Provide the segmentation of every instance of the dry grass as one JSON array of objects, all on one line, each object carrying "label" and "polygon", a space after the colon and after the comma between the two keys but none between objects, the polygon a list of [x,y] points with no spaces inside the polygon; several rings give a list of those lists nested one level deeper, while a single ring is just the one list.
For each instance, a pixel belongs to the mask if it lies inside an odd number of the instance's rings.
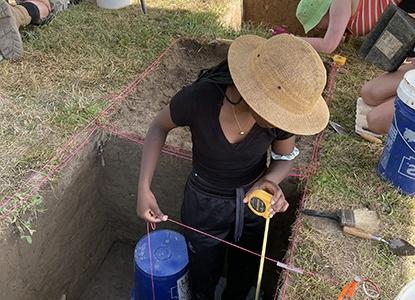
[{"label": "dry grass", "polygon": [[108,10],[98,9],[93,2],[84,1],[79,5],[61,13],[48,26],[30,28],[22,32],[25,49],[25,53],[22,61],[15,63],[4,61],[0,63],[0,126],[0,199],[21,185],[25,178],[40,168],[67,139],[91,120],[108,102],[107,95],[119,91],[136,76],[170,44],[173,38],[181,36],[190,36],[199,38],[232,37],[236,33],[222,27],[217,21],[220,10],[214,5],[206,3],[201,4],[194,1],[167,1],[156,0],[148,1],[149,16],[142,15],[137,6],[118,10]]},{"label": "dry grass", "polygon": [[[351,134],[345,137],[336,135],[332,129],[326,134],[322,146],[319,171],[311,180],[311,189],[306,201],[306,207],[321,210],[334,210],[340,208],[368,208],[379,212],[382,223],[382,229],[380,234],[388,238],[401,237],[415,244],[415,228],[414,224],[415,206],[413,199],[400,194],[392,187],[378,177],[376,170],[382,146],[367,143],[353,133],[354,124],[355,102],[360,88],[364,81],[374,77],[379,71],[359,60],[356,55],[356,41],[351,41],[342,47],[341,52],[348,57],[348,63],[338,76],[333,98],[332,119],[343,125]],[[305,216],[301,223],[297,252],[293,255],[295,264],[308,270],[315,271],[341,280],[344,284],[356,275],[369,277],[379,284],[382,290],[382,299],[394,299],[403,285],[415,275],[414,258],[394,256],[384,245],[377,243],[343,235],[338,227],[330,222],[324,222]],[[288,299],[335,299],[340,292],[341,287],[302,276],[294,276],[289,285]],[[366,299],[361,291],[355,299]]]}]

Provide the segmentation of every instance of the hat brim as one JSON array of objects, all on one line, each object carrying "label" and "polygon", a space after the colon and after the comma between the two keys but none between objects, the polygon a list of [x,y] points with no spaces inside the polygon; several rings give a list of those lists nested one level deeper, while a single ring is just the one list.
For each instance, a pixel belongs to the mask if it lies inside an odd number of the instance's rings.
[{"label": "hat brim", "polygon": [[[252,52],[264,43],[267,39],[252,35],[246,35],[239,38],[232,43],[228,53],[228,60],[230,72],[235,85],[242,97],[254,112],[266,121],[274,126],[287,132],[299,135],[312,135],[320,132],[327,126],[329,118],[329,111],[325,100],[320,96],[313,108],[309,111],[301,114],[291,112],[279,105],[277,101],[271,99],[259,84],[254,80],[253,72],[250,67],[250,59]],[[254,99],[262,99],[259,101]]]}]

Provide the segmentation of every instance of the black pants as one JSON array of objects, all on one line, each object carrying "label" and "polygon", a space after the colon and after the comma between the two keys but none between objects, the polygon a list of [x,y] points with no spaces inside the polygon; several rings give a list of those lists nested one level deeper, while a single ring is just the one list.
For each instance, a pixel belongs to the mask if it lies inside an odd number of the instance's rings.
[{"label": "black pants", "polygon": [[[188,245],[190,264],[190,281],[192,293],[192,300],[214,299],[215,288],[223,271],[226,252],[227,254],[227,284],[222,299],[230,299],[234,300],[245,299],[250,289],[256,282],[259,263],[258,257],[222,243],[204,235],[189,230],[185,232]],[[192,173],[186,185],[182,213],[182,221],[186,224],[222,239],[234,243],[236,194],[235,189],[220,189],[209,184],[194,173]],[[256,252],[260,252],[262,242],[264,226],[264,219],[254,215],[247,206],[243,211],[244,220],[242,237],[236,244]],[[245,191],[249,188],[245,186]]]}]

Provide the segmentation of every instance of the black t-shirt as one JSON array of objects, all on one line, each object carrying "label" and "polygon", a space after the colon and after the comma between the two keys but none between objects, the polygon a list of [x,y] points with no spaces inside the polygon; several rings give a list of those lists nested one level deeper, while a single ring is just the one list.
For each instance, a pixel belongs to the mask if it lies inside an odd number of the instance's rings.
[{"label": "black t-shirt", "polygon": [[213,184],[228,188],[236,188],[250,183],[257,178],[266,169],[267,152],[273,140],[283,140],[289,138],[292,134],[273,128],[262,128],[256,123],[241,142],[232,145],[226,138],[219,123],[219,116],[224,96],[226,85],[218,85],[204,81],[194,83],[178,92],[172,99],[170,105],[171,118],[177,126],[189,126],[192,138],[193,164],[196,173],[204,179]]}]

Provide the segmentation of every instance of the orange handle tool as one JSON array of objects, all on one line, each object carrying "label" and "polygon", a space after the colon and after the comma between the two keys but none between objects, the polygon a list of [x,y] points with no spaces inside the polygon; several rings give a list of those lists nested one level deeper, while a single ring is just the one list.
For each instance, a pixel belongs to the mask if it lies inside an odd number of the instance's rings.
[{"label": "orange handle tool", "polygon": [[351,300],[355,294],[359,285],[359,284],[361,281],[361,279],[360,278],[356,276],[354,280],[350,283],[345,286],[339,296],[337,300]]}]

